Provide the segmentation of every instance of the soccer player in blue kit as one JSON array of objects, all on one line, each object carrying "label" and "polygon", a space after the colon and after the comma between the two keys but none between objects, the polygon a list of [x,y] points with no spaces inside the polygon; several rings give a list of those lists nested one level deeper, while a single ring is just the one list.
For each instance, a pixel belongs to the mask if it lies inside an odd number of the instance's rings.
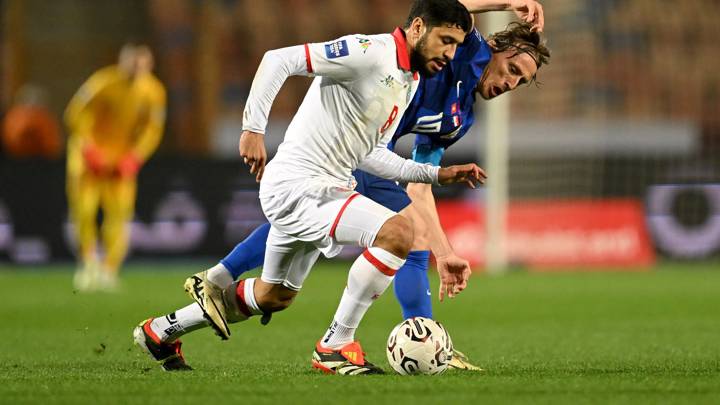
[{"label": "soccer player in blue kit", "polygon": [[[485,41],[474,28],[458,48],[452,60],[443,62],[443,70],[431,77],[422,77],[414,98],[401,120],[389,148],[402,136],[415,133],[413,160],[438,166],[445,150],[464,136],[474,122],[473,106],[477,92],[484,99],[489,100],[523,84],[532,82],[539,67],[548,62],[549,53],[540,34],[544,23],[541,5],[534,0],[499,1],[495,0],[461,0],[471,13],[495,10],[514,10],[523,22],[510,24],[506,30],[493,34]],[[407,185],[407,191],[395,182],[357,170],[352,174],[357,182],[355,190],[382,205],[411,219],[415,230],[415,242],[405,264],[395,275],[394,289],[405,319],[419,316],[432,318],[431,296],[427,274],[430,252],[434,254],[440,277],[439,299],[453,297],[466,287],[471,270],[468,262],[455,254],[441,227],[435,206],[431,185],[411,183]],[[205,294],[213,287],[218,290],[229,286],[242,274],[262,265],[270,223],[260,226],[215,266],[188,279],[186,289],[202,308]],[[181,335],[204,326],[178,321],[176,311],[166,316],[154,318],[147,325],[162,342],[156,342],[160,354],[163,343],[175,341]],[[262,140],[241,139],[240,152],[253,173],[261,177],[266,157]],[[480,370],[456,350],[450,365],[457,369]],[[229,336],[228,326],[209,321],[221,337]],[[184,364],[179,346],[175,344],[176,357]],[[324,339],[328,339],[336,325],[332,325]],[[145,327],[138,330],[148,339]],[[261,322],[266,323],[270,320],[267,314]],[[152,353],[154,358],[162,362],[162,358]]]}]

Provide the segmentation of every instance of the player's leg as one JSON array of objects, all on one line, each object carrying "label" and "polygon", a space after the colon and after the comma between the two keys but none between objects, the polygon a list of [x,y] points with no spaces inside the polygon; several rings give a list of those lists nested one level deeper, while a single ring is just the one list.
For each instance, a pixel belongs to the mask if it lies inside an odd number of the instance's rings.
[{"label": "player's leg", "polygon": [[430,288],[428,275],[430,251],[426,236],[426,228],[422,217],[418,216],[412,205],[408,205],[399,214],[409,219],[413,225],[414,240],[412,249],[408,256],[405,265],[399,270],[394,283],[395,294],[401,306],[403,318],[420,317],[432,318],[432,296]]},{"label": "player's leg", "polygon": [[[429,288],[428,271],[430,251],[426,244],[413,243],[413,247],[408,255],[405,263],[396,274],[394,282],[394,289],[396,297],[401,307],[404,319],[420,316],[432,318],[431,292]],[[395,182],[372,175],[359,170],[352,172],[357,181],[357,190],[365,196],[411,220],[416,238],[425,233],[423,219],[412,215],[412,209],[411,200],[404,189]]]},{"label": "player's leg", "polygon": [[102,269],[102,278],[103,288],[112,289],[116,287],[119,270],[127,254],[130,236],[130,221],[133,219],[137,188],[137,180],[133,179],[115,179],[107,181],[101,192],[101,202],[103,210],[102,235],[105,252]]},{"label": "player's leg", "polygon": [[209,326],[208,322],[204,317],[204,313],[196,302],[166,315],[148,319],[140,323],[133,331],[133,335],[136,345],[158,363],[167,371],[187,370],[191,369],[186,363],[181,350],[182,343],[179,338],[187,333]]},{"label": "player's leg", "polygon": [[[419,261],[408,266],[409,260],[396,277],[395,287],[396,295],[404,297],[403,314],[405,318],[421,316],[432,319],[431,291],[429,287],[428,274],[428,264],[430,243],[428,229],[419,213],[410,205],[402,213],[412,221],[414,227],[415,237],[412,254],[418,252],[427,252],[421,267]],[[482,369],[470,363],[466,355],[454,348],[452,358],[448,366],[456,369],[478,371],[482,371]],[[424,292],[419,295],[419,291]]]},{"label": "player's leg", "polygon": [[100,180],[88,173],[68,174],[67,183],[67,194],[70,218],[74,226],[74,232],[77,244],[77,252],[80,263],[74,278],[75,287],[80,290],[87,290],[96,288],[99,269],[97,262],[97,216],[100,198]]},{"label": "player's leg", "polygon": [[[240,243],[224,258],[220,262],[226,270],[231,276],[233,280],[237,279],[242,274],[262,265],[265,255],[266,243],[271,225],[267,222],[258,227],[244,240]],[[211,271],[208,276],[212,279],[213,275]]]},{"label": "player's leg", "polygon": [[264,259],[266,243],[270,227],[270,224],[266,222],[258,227],[244,240],[235,246],[231,252],[217,264],[209,269],[198,273],[190,277],[186,282],[186,291],[189,287],[193,287],[189,291],[194,300],[203,291],[214,290],[214,295],[219,295],[220,291],[228,287],[242,274],[262,265]]},{"label": "player's leg", "polygon": [[313,244],[295,239],[271,227],[267,235],[263,272],[261,278],[250,278],[238,281],[223,289],[210,282],[204,281],[196,275],[187,280],[185,287],[191,297],[200,305],[211,325],[222,339],[228,339],[230,335],[229,324],[242,321],[256,315],[262,315],[261,323],[265,324],[269,321],[272,313],[285,309],[291,304],[312,266],[319,256],[319,252]]},{"label": "player's leg", "polygon": [[337,226],[334,231],[334,237],[337,242],[343,244],[355,243],[367,248],[354,262],[349,272],[346,287],[332,322],[324,335],[317,344],[313,357],[313,366],[328,373],[353,374],[369,374],[383,372],[365,359],[362,349],[355,339],[355,332],[373,301],[383,294],[392,281],[396,272],[404,263],[412,242],[412,227],[408,220],[367,198],[359,196],[347,204],[336,220]]}]

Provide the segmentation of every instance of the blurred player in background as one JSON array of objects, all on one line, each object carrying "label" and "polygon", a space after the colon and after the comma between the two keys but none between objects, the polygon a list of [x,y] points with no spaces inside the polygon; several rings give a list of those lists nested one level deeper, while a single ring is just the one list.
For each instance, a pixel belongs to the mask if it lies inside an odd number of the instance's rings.
[{"label": "blurred player in background", "polygon": [[[73,223],[78,247],[79,266],[74,278],[75,287],[80,290],[111,290],[117,287],[118,273],[128,250],[129,240],[129,221],[133,218],[137,184],[137,176],[141,167],[157,148],[162,136],[166,113],[166,96],[164,87],[152,73],[154,62],[152,52],[147,45],[125,44],[120,51],[118,63],[95,72],[80,88],[70,101],[65,113],[65,121],[70,133],[67,150],[67,193],[70,216]],[[104,257],[98,258],[98,212],[101,207],[103,218],[100,228]]]}]

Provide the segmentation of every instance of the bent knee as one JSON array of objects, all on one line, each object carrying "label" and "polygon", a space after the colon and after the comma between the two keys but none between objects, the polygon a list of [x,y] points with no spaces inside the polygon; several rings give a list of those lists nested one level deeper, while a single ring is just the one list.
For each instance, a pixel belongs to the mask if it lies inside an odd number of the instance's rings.
[{"label": "bent knee", "polygon": [[395,215],[384,223],[375,240],[374,246],[382,248],[394,254],[399,257],[406,258],[412,246],[414,238],[414,231],[412,222],[404,217],[399,215]]},{"label": "bent knee", "polygon": [[259,307],[265,312],[279,312],[289,307],[292,303],[298,292],[290,289],[281,285],[274,285],[271,289],[260,296],[256,298]]}]

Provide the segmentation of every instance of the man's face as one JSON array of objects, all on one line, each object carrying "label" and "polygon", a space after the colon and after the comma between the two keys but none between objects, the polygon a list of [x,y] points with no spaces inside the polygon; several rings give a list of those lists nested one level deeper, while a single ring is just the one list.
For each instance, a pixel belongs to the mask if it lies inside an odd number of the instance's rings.
[{"label": "man's face", "polygon": [[134,80],[152,71],[154,65],[154,61],[152,53],[148,47],[144,46],[138,46],[136,47],[127,47],[122,50],[120,54],[119,63],[120,68],[126,72],[131,80]]},{"label": "man's face", "polygon": [[416,43],[411,54],[411,67],[413,71],[417,71],[426,77],[430,77],[436,74],[446,66],[454,57],[458,44],[462,43],[465,37],[465,32],[460,28],[456,26],[439,26],[433,28],[422,35]]},{"label": "man's face", "polygon": [[521,85],[530,82],[537,71],[537,65],[531,56],[526,53],[518,53],[515,49],[493,53],[490,61],[487,66],[483,75],[476,87],[476,91],[479,92],[483,99],[488,100],[498,96],[503,93],[514,90]]}]

